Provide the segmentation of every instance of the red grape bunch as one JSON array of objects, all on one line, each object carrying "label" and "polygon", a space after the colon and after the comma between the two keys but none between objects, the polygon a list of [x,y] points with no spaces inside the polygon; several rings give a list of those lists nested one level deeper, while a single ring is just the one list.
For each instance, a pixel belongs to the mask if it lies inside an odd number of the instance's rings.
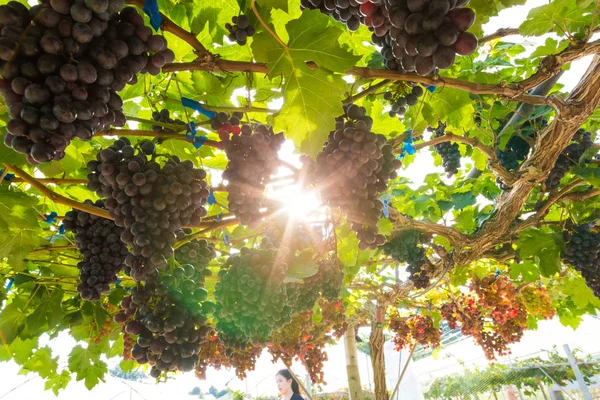
[{"label": "red grape bunch", "polygon": [[158,377],[164,372],[177,370],[182,371],[192,371],[198,362],[198,353],[202,342],[207,336],[210,330],[206,316],[203,312],[204,306],[202,302],[206,297],[207,293],[205,289],[191,278],[195,272],[194,267],[176,267],[172,274],[164,274],[159,279],[148,281],[144,284],[139,283],[121,302],[121,311],[114,316],[115,322],[124,325],[126,334],[137,335],[137,342],[131,350],[131,356],[140,364],[152,364],[151,376]]},{"label": "red grape bunch", "polygon": [[88,163],[88,188],[97,192],[98,196],[106,198],[106,207],[114,218],[117,225],[125,228],[120,239],[131,248],[131,254],[126,261],[132,270],[132,277],[137,280],[143,280],[168,266],[167,259],[174,255],[173,244],[181,227],[198,224],[207,213],[204,205],[209,194],[205,170],[196,169],[191,161],[181,161],[177,156],[171,156],[162,166],[155,160],[155,145],[151,142],[142,142],[137,152],[126,137],[117,140],[109,147],[99,152],[96,159]]},{"label": "red grape bunch", "polygon": [[245,45],[247,42],[247,38],[253,36],[255,32],[255,28],[249,22],[248,16],[242,15],[232,17],[232,21],[233,25],[228,22],[225,26],[229,32],[228,39],[233,42],[236,42],[240,45]]},{"label": "red grape bunch", "polygon": [[413,348],[417,343],[425,347],[430,347],[434,348],[439,347],[441,339],[441,329],[434,326],[433,319],[428,315],[424,315],[414,314],[407,317],[401,317],[396,311],[390,316],[389,323],[389,328],[395,335],[392,340],[395,345],[396,350],[401,350],[405,348]]},{"label": "red grape bunch", "polygon": [[317,155],[316,164],[317,183],[320,187],[321,197],[326,204],[332,207],[339,207],[346,216],[359,240],[359,246],[362,250],[369,248],[374,249],[385,242],[385,237],[378,233],[377,224],[383,210],[383,203],[377,195],[386,190],[388,181],[397,177],[396,171],[400,166],[400,161],[395,158],[392,145],[386,143],[386,138],[382,135],[371,132],[372,119],[366,115],[364,108],[351,104],[345,107],[346,118],[337,118],[336,129],[331,132],[323,150]]},{"label": "red grape bunch", "polygon": [[163,63],[174,60],[174,54],[166,48],[167,44],[163,36],[153,35],[150,28],[144,26],[143,17],[131,7],[123,9],[123,0],[53,0],[44,2],[29,9],[14,0],[0,7],[0,78],[0,91],[9,109],[10,120],[7,124],[7,133],[4,137],[4,143],[16,151],[25,154],[32,165],[63,158],[67,146],[74,137],[89,141],[95,132],[111,126],[123,126],[126,120],[122,112],[122,99],[116,94],[128,84],[137,83],[136,74],[140,72],[158,73]]},{"label": "red grape bunch", "polygon": [[229,140],[230,134],[239,135],[241,132],[241,118],[243,117],[243,113],[239,112],[234,112],[231,116],[225,112],[219,112],[210,120],[211,128],[215,131],[217,131],[221,140]]},{"label": "red grape bunch", "polygon": [[[77,287],[77,291],[84,300],[99,300],[101,293],[111,290],[109,285],[117,281],[117,274],[123,269],[125,260],[129,252],[126,246],[120,239],[123,229],[117,226],[114,221],[110,220],[78,210],[73,210],[66,213],[63,223],[66,231],[74,233],[76,246],[84,259],[77,264],[80,283]],[[94,203],[86,199],[85,204],[93,205],[100,208],[104,208],[104,202],[99,200]]]},{"label": "red grape bunch", "polygon": [[222,137],[222,146],[229,161],[223,175],[223,179],[227,181],[226,185],[228,192],[229,210],[239,218],[241,225],[256,225],[262,220],[261,209],[266,206],[264,195],[265,187],[271,177],[276,171],[279,165],[278,160],[278,152],[285,139],[282,133],[275,134],[271,126],[261,125],[254,127],[248,124],[243,124],[240,129],[240,134],[231,136],[227,133],[227,138]]}]

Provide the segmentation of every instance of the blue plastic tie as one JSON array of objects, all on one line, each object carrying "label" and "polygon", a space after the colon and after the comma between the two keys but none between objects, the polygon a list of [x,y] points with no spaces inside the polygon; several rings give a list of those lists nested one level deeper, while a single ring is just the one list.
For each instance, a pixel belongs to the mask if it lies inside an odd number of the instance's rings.
[{"label": "blue plastic tie", "polygon": [[124,290],[127,292],[129,292],[131,289],[131,287],[129,287]]},{"label": "blue plastic tie", "polygon": [[197,133],[196,126],[194,121],[192,121],[188,124],[186,124],[186,133],[185,135],[187,139],[191,140],[195,137]]},{"label": "blue plastic tie", "polygon": [[64,223],[63,225],[62,223],[59,227],[59,234],[64,235],[65,231]]},{"label": "blue plastic tie", "polygon": [[434,85],[429,85],[431,86],[427,86],[427,90],[431,93],[434,93],[436,89],[436,86]]},{"label": "blue plastic tie", "polygon": [[149,17],[151,26],[158,32],[162,24],[162,17],[159,11],[158,4],[157,0],[146,0],[144,5],[143,10]]},{"label": "blue plastic tie", "polygon": [[209,118],[212,118],[217,115],[217,113],[212,111],[210,111],[204,108],[201,103],[185,97],[182,97],[181,100],[183,106],[197,111]]},{"label": "blue plastic tie", "polygon": [[401,160],[403,159],[406,153],[404,152],[400,153],[396,158],[396,159]]},{"label": "blue plastic tie", "polygon": [[415,312],[417,314],[419,314],[420,310],[418,307]]},{"label": "blue plastic tie", "polygon": [[14,281],[11,277],[11,279],[9,279],[6,289],[9,290],[11,289],[14,283]]},{"label": "blue plastic tie", "polygon": [[117,286],[121,284],[120,283],[123,281],[121,279],[117,279],[116,284]]},{"label": "blue plastic tie", "polygon": [[222,213],[220,213],[215,216],[215,220],[221,220]]},{"label": "blue plastic tie", "polygon": [[193,144],[196,149],[198,149],[203,146],[203,145],[208,138],[205,136],[198,136],[193,139]]},{"label": "blue plastic tie", "polygon": [[500,276],[501,272],[501,270],[497,269],[495,273],[495,279],[496,279]]},{"label": "blue plastic tie", "polygon": [[389,208],[388,207],[388,200],[386,199],[387,200],[383,200],[383,213],[386,218],[390,218]]},{"label": "blue plastic tie", "polygon": [[56,217],[59,215],[55,212],[53,211],[48,215],[46,216],[45,221],[45,222],[49,223],[53,223],[56,222]]},{"label": "blue plastic tie", "polygon": [[[9,173],[7,173],[4,178],[4,180],[9,182],[16,177],[14,176],[16,175]],[[2,168],[1,170],[0,168],[0,174],[4,173],[3,172]]]},{"label": "blue plastic tie", "polygon": [[228,235],[224,235],[223,240],[224,244],[227,246],[231,246],[231,244],[229,240],[229,236]]},{"label": "blue plastic tie", "polygon": [[406,153],[410,155],[412,155],[416,153],[416,150],[412,144],[413,143],[405,142],[403,146],[403,148]]},{"label": "blue plastic tie", "polygon": [[207,199],[207,203],[210,205],[214,205],[216,203],[216,199],[214,195],[214,192],[211,190]]}]

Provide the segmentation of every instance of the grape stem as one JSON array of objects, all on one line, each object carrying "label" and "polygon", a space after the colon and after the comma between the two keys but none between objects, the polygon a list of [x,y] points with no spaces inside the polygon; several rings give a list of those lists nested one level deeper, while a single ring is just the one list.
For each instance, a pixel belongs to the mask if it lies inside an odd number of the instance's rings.
[{"label": "grape stem", "polygon": [[257,18],[258,20],[268,33],[280,44],[283,49],[287,52],[288,48],[287,46],[270,27],[264,20],[258,11],[256,7],[255,0],[250,0],[250,6],[253,12]]},{"label": "grape stem", "polygon": [[445,142],[458,142],[467,144],[482,151],[488,157],[488,166],[496,175],[502,179],[502,181],[508,185],[512,185],[515,181],[516,177],[502,166],[497,158],[493,149],[483,144],[478,138],[472,137],[466,137],[446,132],[443,136],[437,137],[425,142],[415,144],[414,147],[417,150]]},{"label": "grape stem", "polygon": [[[564,106],[552,97],[528,95],[526,91],[535,87],[560,71],[563,65],[588,55],[600,53],[600,40],[578,45],[572,44],[558,54],[545,56],[540,62],[540,67],[536,73],[522,81],[510,83],[502,82],[498,84],[484,84],[436,75],[422,76],[415,73],[401,73],[396,71],[359,67],[354,67],[344,73],[367,79],[379,78],[394,81],[409,81],[423,84],[427,86],[431,85],[454,88],[476,94],[498,95],[509,100],[538,105],[548,105],[561,110]],[[254,72],[268,74],[269,70],[267,64],[259,63],[215,59],[207,61],[202,60],[193,62],[166,64],[163,68],[163,72],[187,71],[200,70],[211,71],[220,70],[232,72]],[[311,70],[318,67],[314,62],[309,61]]]},{"label": "grape stem", "polygon": [[186,131],[186,125],[184,124],[172,124],[159,121],[150,120],[127,115],[125,116],[128,121],[135,121],[137,122],[150,124],[170,129],[176,131],[174,132],[179,132]]},{"label": "grape stem", "polygon": [[[211,56],[210,52],[202,45],[195,35],[191,32],[185,30],[171,20],[164,14],[160,13],[162,20],[161,29],[167,32],[169,32],[178,37],[186,42],[195,49],[196,54],[200,57],[205,56]],[[144,0],[126,0],[126,4],[134,5],[143,10],[145,4]]]},{"label": "grape stem", "polygon": [[[161,140],[178,140],[187,142],[191,144],[191,140],[186,137],[185,135],[174,133],[155,132],[150,130],[140,130],[120,129],[116,129],[113,128],[101,131],[100,131],[95,134],[95,136],[129,136],[152,137],[157,138]],[[206,140],[203,142],[203,146],[207,146],[221,149],[221,142],[213,140]]]},{"label": "grape stem", "polygon": [[60,251],[67,250],[76,249],[76,246],[72,245],[66,245],[66,246],[46,247],[44,247],[30,251],[28,254],[49,251]]},{"label": "grape stem", "polygon": [[500,28],[495,32],[491,34],[484,36],[478,40],[479,44],[480,45],[481,45],[490,41],[507,36],[520,34],[520,32],[518,28]]},{"label": "grape stem", "polygon": [[[70,185],[87,184],[87,179],[67,178],[38,178],[37,181],[41,183],[48,184],[54,184],[58,185],[61,184]],[[16,183],[27,182],[25,179],[16,177],[10,179],[10,183]]]},{"label": "grape stem", "polygon": [[[219,112],[225,112],[230,113],[237,112],[248,113],[246,112],[263,113],[270,113],[270,114],[278,112],[278,110],[270,109],[266,108],[256,107],[249,105],[240,107],[214,106],[203,104],[202,103],[202,107],[210,111]],[[172,98],[165,95],[162,100],[168,103],[181,105],[181,101]]]},{"label": "grape stem", "polygon": [[382,88],[390,84],[390,80],[385,79],[380,82],[369,86],[365,89],[355,95],[351,95],[342,101],[343,104],[353,103],[357,100],[377,91]]}]

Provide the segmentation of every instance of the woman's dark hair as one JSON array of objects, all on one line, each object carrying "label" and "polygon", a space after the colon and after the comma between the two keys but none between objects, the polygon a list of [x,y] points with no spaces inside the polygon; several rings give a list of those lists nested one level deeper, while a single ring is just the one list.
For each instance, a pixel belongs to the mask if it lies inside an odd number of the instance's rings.
[{"label": "woman's dark hair", "polygon": [[294,377],[290,372],[288,369],[282,369],[275,375],[280,375],[286,379],[291,379],[292,381],[292,390],[294,394],[300,394],[299,385],[295,378]]}]

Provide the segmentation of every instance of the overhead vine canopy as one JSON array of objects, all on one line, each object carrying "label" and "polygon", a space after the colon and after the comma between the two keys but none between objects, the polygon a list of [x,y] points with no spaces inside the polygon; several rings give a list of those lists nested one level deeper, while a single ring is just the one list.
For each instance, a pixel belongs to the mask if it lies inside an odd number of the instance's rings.
[{"label": "overhead vine canopy", "polygon": [[[397,348],[440,345],[441,321],[473,337],[490,360],[505,355],[526,330],[557,314],[563,324],[576,328],[583,315],[600,308],[600,235],[597,231],[599,185],[597,132],[600,77],[597,1],[560,0],[532,9],[523,23],[483,36],[483,25],[500,12],[526,1],[410,0],[190,1],[48,0],[32,6],[14,0],[0,6],[0,127],[4,145],[0,147],[0,238],[0,361],[12,360],[45,379],[47,388],[59,393],[72,379],[83,380],[90,389],[103,380],[108,368],[102,357],[122,357],[122,369],[144,368],[159,380],[179,371],[194,371],[202,379],[208,367],[231,368],[242,378],[265,348],[284,363],[300,358],[315,382],[324,382],[325,345],[359,325],[372,325],[371,354],[374,366],[382,366],[382,328],[390,328]],[[78,340],[62,370],[56,354],[39,340],[42,335],[56,336],[64,331]],[[557,80],[572,62],[594,54],[587,71],[571,91],[565,92]],[[414,163],[431,170],[422,183],[411,184],[410,168]],[[382,370],[375,368],[376,398],[388,398]],[[427,164],[428,152],[439,169]]]}]

